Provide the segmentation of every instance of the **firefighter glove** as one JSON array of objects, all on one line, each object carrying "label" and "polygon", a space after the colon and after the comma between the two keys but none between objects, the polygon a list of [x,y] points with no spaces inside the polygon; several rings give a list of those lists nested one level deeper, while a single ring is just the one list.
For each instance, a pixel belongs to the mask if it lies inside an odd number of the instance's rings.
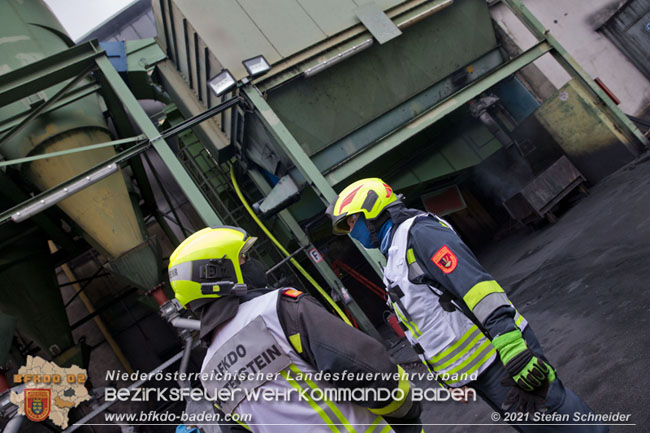
[{"label": "firefighter glove", "polygon": [[529,348],[518,329],[498,336],[491,341],[499,353],[499,354],[507,372],[518,386],[525,391],[532,391],[542,387],[554,381],[556,376],[553,368],[543,360],[535,356]]},{"label": "firefighter glove", "polygon": [[526,391],[518,386],[512,377],[506,376],[501,382],[502,385],[510,388],[504,401],[501,406],[503,410],[507,411],[532,413],[539,412],[546,412],[545,399],[549,384],[547,381],[542,386],[532,391]]}]

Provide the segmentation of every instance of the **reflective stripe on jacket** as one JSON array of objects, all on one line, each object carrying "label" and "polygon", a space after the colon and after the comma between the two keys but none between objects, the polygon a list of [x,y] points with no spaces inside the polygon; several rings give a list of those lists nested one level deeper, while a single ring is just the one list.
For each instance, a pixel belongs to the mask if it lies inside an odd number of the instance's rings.
[{"label": "reflective stripe on jacket", "polygon": [[[273,391],[274,395],[289,396],[289,400],[242,399],[232,411],[240,415],[251,414],[253,419],[247,422],[249,430],[256,432],[304,432],[351,433],[355,432],[376,433],[394,432],[382,417],[371,413],[368,409],[346,402],[337,402],[319,398],[309,398],[313,395],[319,397],[320,391],[333,387],[326,382],[313,380],[313,375],[318,371],[303,360],[295,350],[283,331],[277,312],[279,291],[276,290],[241,304],[235,317],[217,329],[203,362],[202,373],[210,373],[218,363],[219,359],[224,352],[220,349],[230,347],[235,343],[243,348],[231,358],[236,363],[235,357],[251,348],[260,349],[260,338],[247,331],[262,319],[268,332],[281,351],[288,359],[288,367],[280,369],[274,379],[258,384],[252,384],[253,389],[257,388],[260,393]],[[257,369],[261,371],[275,359],[275,355],[269,352],[272,356],[262,357],[259,364],[252,364],[250,373]],[[217,391],[215,384],[209,381],[201,381],[211,397]],[[225,366],[232,365],[231,359],[227,357]],[[244,388],[252,385],[244,383],[237,385]]]},{"label": "reflective stripe on jacket", "polygon": [[[387,265],[384,271],[384,279],[393,307],[400,322],[404,325],[407,338],[426,365],[438,375],[438,380],[452,387],[460,387],[472,381],[496,359],[496,350],[478,327],[464,314],[456,309],[450,312],[443,309],[439,301],[442,291],[429,285],[412,283],[409,277],[409,272],[413,273],[413,267],[418,265],[407,258],[408,233],[416,218],[427,217],[427,213],[404,220],[396,229],[388,253]],[[522,330],[526,324],[525,319],[517,313],[515,322]],[[438,219],[446,227],[451,228],[450,224]]]}]

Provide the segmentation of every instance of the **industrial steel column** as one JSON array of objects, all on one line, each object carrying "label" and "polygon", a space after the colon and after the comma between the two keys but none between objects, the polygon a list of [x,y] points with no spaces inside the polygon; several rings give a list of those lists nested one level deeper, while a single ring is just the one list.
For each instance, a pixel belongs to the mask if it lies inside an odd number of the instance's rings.
[{"label": "industrial steel column", "polygon": [[158,153],[193,206],[206,225],[223,225],[221,220],[179,161],[165,140],[160,136],[160,132],[151,121],[134,96],[112,65],[106,56],[99,56],[95,61],[100,70],[115,93],[131,115],[138,126],[151,142],[153,147]]},{"label": "industrial steel column", "polygon": [[[298,243],[306,253],[312,245],[307,235],[302,229],[296,220],[286,208],[277,214],[278,216],[294,235]],[[383,339],[354,299],[350,296],[351,299],[349,303],[345,304],[363,331],[380,341],[384,340]],[[312,260],[321,275],[327,282],[329,286],[334,288],[340,297],[345,300],[342,291],[343,285],[329,265],[323,260],[317,263]],[[272,189],[261,173],[255,170],[249,170],[248,173],[250,177],[263,194],[267,195]]]},{"label": "industrial steel column", "polygon": [[[300,172],[323,202],[327,205],[336,198],[337,194],[309,157],[256,88],[249,85],[244,87],[243,90],[249,100],[259,112],[261,117],[278,144]],[[362,254],[381,278],[382,274],[380,266],[385,266],[385,257],[377,250],[367,250],[355,240],[355,244]]]},{"label": "industrial steel column", "polygon": [[625,143],[626,147],[636,155],[640,153],[639,145],[650,147],[650,142],[632,122],[581,67],[576,61],[544,26],[537,19],[526,7],[521,0],[502,0],[508,7],[539,41],[546,41],[554,49],[550,52],[558,62],[568,73],[586,86],[598,96],[605,106],[603,111],[630,141]]}]

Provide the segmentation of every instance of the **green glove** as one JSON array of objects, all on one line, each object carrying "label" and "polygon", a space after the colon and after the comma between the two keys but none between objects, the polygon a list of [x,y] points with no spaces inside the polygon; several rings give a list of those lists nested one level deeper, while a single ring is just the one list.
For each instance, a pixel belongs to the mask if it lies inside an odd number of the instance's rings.
[{"label": "green glove", "polygon": [[519,387],[527,391],[532,391],[554,381],[556,377],[554,369],[547,363],[536,357],[528,347],[519,330],[519,329],[500,335],[493,339],[492,342],[499,354],[506,370]]}]

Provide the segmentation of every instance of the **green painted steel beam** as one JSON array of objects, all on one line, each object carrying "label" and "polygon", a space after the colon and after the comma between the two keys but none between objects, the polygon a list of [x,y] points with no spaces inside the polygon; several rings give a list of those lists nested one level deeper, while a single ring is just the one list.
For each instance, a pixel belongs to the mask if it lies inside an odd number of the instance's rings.
[{"label": "green painted steel beam", "polygon": [[[326,206],[335,199],[337,194],[325,178],[273,110],[255,87],[248,85],[242,89],[250,101],[260,114],[262,120],[277,143],[299,171]],[[367,250],[355,240],[354,243],[379,276],[383,275],[380,267],[386,264],[384,256],[377,250]]]},{"label": "green painted steel beam", "polygon": [[541,42],[520,55],[487,74],[435,105],[405,126],[380,140],[372,146],[329,171],[325,176],[330,185],[335,185],[350,177],[361,168],[366,166],[397,147],[402,143],[419,133],[452,112],[461,107],[475,97],[532,62],[552,49],[547,42]]},{"label": "green painted steel beam", "polygon": [[552,55],[570,75],[578,80],[597,95],[604,104],[605,112],[630,142],[625,144],[628,149],[636,155],[640,153],[639,145],[650,147],[650,141],[633,123],[602,89],[595,83],[593,79],[564,48],[554,36],[541,23],[520,0],[502,0],[509,8],[538,40],[544,40],[553,48]]},{"label": "green painted steel beam", "polygon": [[92,150],[105,147],[111,147],[146,139],[145,135],[138,135],[138,136],[101,143],[59,151],[35,155],[35,156],[20,158],[0,162],[0,167],[8,166],[48,158],[56,157],[74,153]]},{"label": "green painted steel beam", "polygon": [[277,143],[291,160],[324,203],[328,204],[335,199],[337,195],[333,188],[327,182],[318,169],[274,111],[262,96],[257,89],[251,86],[245,86],[243,89],[246,95],[251,102],[257,109],[272,135],[276,139]]},{"label": "green painted steel beam", "polygon": [[[32,218],[33,222],[37,225],[55,242],[67,251],[79,251],[71,235],[65,232],[56,221],[56,219],[47,214],[41,213]],[[3,170],[0,170],[0,187],[1,195],[7,198],[10,203],[20,205],[24,202],[30,199],[29,195],[19,188]],[[12,211],[11,209],[0,216],[0,224],[6,220],[5,215],[10,218]]]},{"label": "green painted steel beam", "polygon": [[114,163],[118,164],[129,159],[138,154],[145,151],[151,144],[148,140],[130,148],[108,159],[56,186],[50,189],[33,196],[13,207],[0,213],[0,224],[10,219],[14,213],[19,212],[21,209],[26,208],[46,198],[51,195],[61,191],[73,184],[80,181],[86,177],[107,166]]},{"label": "green painted steel beam", "polygon": [[[311,158],[315,165],[324,173],[358,152],[362,152],[365,147],[388,135],[422,114],[446,97],[457,91],[450,75],[430,87],[406,100],[391,110],[374,119],[312,155]],[[467,74],[467,84],[476,81],[483,75],[498,67],[504,62],[499,49],[495,48],[472,62],[472,72]],[[463,71],[468,69],[464,66]]]},{"label": "green painted steel beam", "polygon": [[0,146],[16,135],[41,114],[59,100],[67,93],[84,79],[87,74],[93,69],[93,65],[91,63],[75,77],[67,83],[59,90],[42,104],[33,109],[17,124],[10,130],[3,134],[0,138]]},{"label": "green painted steel beam", "polygon": [[143,133],[150,139],[152,145],[167,166],[186,196],[206,225],[222,225],[221,220],[171,149],[144,111],[132,93],[106,57],[102,56],[95,59],[98,67],[110,86],[127,110]]},{"label": "green painted steel beam", "polygon": [[[311,243],[307,235],[302,229],[297,221],[287,209],[285,209],[278,213],[278,217],[289,229],[296,238],[298,243],[309,257],[308,251],[315,246]],[[346,306],[357,321],[362,330],[379,341],[383,340],[364,312],[350,294],[351,301]],[[344,300],[344,297],[341,289],[344,285],[324,260],[316,264],[312,259],[312,262],[330,287]],[[268,195],[271,191],[271,187],[261,173],[256,170],[248,170],[249,176],[264,195]]]},{"label": "green painted steel beam", "polygon": [[4,106],[79,75],[92,64],[95,58],[102,54],[103,50],[95,46],[92,41],[84,44],[78,45],[46,58],[32,63],[19,69],[4,74],[0,83],[0,106]]},{"label": "green painted steel beam", "polygon": [[[72,90],[48,108],[44,110],[41,114],[45,114],[70,104],[91,94],[97,91],[101,88],[99,84],[95,83],[88,83],[90,84],[80,86]],[[3,133],[21,123],[31,113],[25,113],[18,116],[8,119],[2,123],[0,123],[0,133]]]}]

